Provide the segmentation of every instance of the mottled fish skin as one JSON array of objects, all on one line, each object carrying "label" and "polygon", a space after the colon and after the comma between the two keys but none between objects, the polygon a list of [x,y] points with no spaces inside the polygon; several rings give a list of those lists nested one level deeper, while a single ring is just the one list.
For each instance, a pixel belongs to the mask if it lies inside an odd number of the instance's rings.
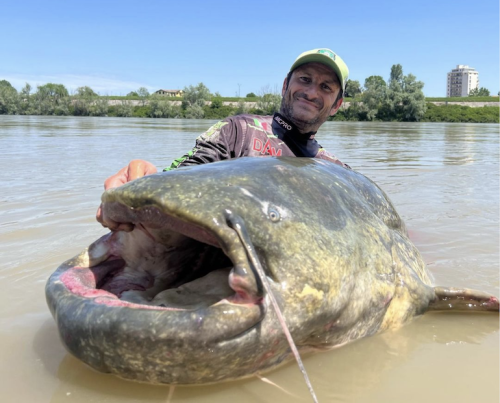
[{"label": "mottled fish skin", "polygon": [[168,244],[184,242],[161,227],[182,228],[183,234],[222,248],[234,264],[232,288],[241,287],[242,298],[254,297],[255,301],[220,303],[194,311],[161,309],[132,303],[124,304],[97,289],[95,296],[76,294],[61,278],[69,271],[78,269],[79,281],[91,291],[96,284],[85,270],[111,255],[110,239],[114,236],[133,250],[136,230],[99,240],[80,255],[62,264],[48,281],[46,291],[48,304],[56,320],[63,343],[72,354],[95,369],[141,382],[175,384],[202,384],[240,378],[271,369],[293,357],[273,310],[268,308],[266,296],[259,295],[246,255],[236,235],[224,220],[228,211],[242,218],[296,344],[301,351],[331,348],[384,330],[397,328],[426,311],[437,299],[429,274],[418,251],[409,239],[403,222],[384,192],[368,178],[356,172],[325,161],[302,158],[241,158],[201,166],[189,167],[145,177],[104,193],[102,199],[104,208],[114,220],[141,223]]}]

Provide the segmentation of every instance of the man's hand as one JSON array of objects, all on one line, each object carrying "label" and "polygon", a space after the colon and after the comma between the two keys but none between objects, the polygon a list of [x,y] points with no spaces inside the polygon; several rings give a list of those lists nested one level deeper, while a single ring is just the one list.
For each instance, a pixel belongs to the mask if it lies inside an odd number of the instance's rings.
[{"label": "man's hand", "polygon": [[[118,187],[137,178],[156,173],[157,171],[156,167],[152,164],[144,160],[133,160],[125,167],[107,179],[104,184],[105,190],[112,188]],[[134,226],[132,223],[118,223],[110,219],[103,214],[102,207],[102,203],[97,210],[96,218],[103,226],[115,231],[122,230],[128,232],[132,231]]]}]

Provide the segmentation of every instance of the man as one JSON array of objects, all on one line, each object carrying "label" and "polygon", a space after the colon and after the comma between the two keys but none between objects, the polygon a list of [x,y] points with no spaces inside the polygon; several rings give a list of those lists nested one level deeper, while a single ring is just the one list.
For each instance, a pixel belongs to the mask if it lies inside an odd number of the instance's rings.
[{"label": "man", "polygon": [[[286,156],[311,157],[325,159],[348,168],[348,166],[322,148],[315,139],[315,135],[320,126],[331,116],[335,114],[341,106],[348,76],[348,68],[341,58],[329,49],[323,48],[304,52],[296,59],[283,83],[281,110],[272,116],[241,115],[229,117],[211,127],[197,139],[193,149],[173,162],[165,171],[186,166],[248,156]],[[147,161],[135,160],[105,181],[105,189],[119,186],[134,179],[157,172],[156,167]],[[130,224],[117,223],[104,216],[99,208],[96,219],[111,230],[130,230],[134,227]]]}]

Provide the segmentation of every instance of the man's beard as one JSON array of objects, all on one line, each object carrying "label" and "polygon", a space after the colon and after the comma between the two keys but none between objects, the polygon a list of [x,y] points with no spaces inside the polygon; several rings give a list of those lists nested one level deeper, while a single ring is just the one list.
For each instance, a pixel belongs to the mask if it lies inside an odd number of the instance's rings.
[{"label": "man's beard", "polygon": [[[315,118],[306,120],[302,119],[295,115],[293,108],[294,99],[292,95],[287,90],[282,98],[280,109],[280,113],[286,118],[290,121],[298,128],[300,132],[305,133],[316,130],[323,122],[319,113]],[[309,100],[304,92],[296,94],[296,98],[302,98],[308,101],[316,104],[320,111],[323,107],[321,101],[313,100]]]}]

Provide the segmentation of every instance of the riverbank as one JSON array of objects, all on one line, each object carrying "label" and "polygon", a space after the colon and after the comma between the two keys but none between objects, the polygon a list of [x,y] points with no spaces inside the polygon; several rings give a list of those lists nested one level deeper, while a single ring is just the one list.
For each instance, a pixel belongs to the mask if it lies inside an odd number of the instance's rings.
[{"label": "riverbank", "polygon": [[[443,105],[447,105],[466,106],[475,108],[487,106],[500,107],[500,102],[496,101],[480,102],[472,102],[468,100],[466,101],[430,101],[426,104],[432,104],[440,106]],[[129,99],[108,99],[108,105],[113,106],[119,105],[124,102],[128,102],[134,106],[140,106],[149,102],[147,101]],[[222,101],[222,106],[228,106],[237,107],[240,102],[236,101]],[[256,101],[244,101],[244,104],[250,108],[256,107],[257,103]],[[171,105],[181,106],[182,102],[183,101],[167,100],[173,104]],[[343,109],[349,108],[351,101],[347,101],[343,103]],[[206,101],[205,105],[209,106],[213,103],[210,101]]]},{"label": "riverbank", "polygon": [[[468,100],[463,102],[434,101],[426,103],[427,108],[423,117],[420,121],[424,122],[475,123],[499,123],[500,107],[500,102],[472,102]],[[123,111],[128,108],[127,117],[163,117],[178,118],[187,117],[182,111],[182,101],[167,100],[157,101],[150,105],[148,101],[111,99],[107,101],[109,106],[107,116],[124,117]],[[217,102],[205,101],[196,118],[217,119],[223,119],[234,114],[249,113],[261,115],[272,114],[272,110],[269,105],[265,106],[258,102],[243,102],[227,101]],[[329,120],[334,121],[358,121],[362,120],[350,111],[351,102],[345,101],[337,114]]]},{"label": "riverbank", "polygon": [[[157,118],[218,119],[223,119],[229,116],[246,113],[260,115],[269,115],[280,109],[281,97],[276,94],[269,94],[256,100],[214,98],[210,101],[199,100],[192,104],[186,101],[164,97],[153,96],[142,99],[112,99],[100,96],[84,97],[69,96],[63,97],[49,97],[42,99],[32,96],[23,99],[19,97],[7,98],[0,97],[0,115],[34,115],[124,117]],[[497,97],[486,97],[497,101],[487,101],[468,98],[464,98],[460,101],[441,99],[432,100],[425,103],[425,112],[420,113],[419,122],[430,122],[499,123],[500,109],[500,104]],[[353,104],[348,97],[338,112],[329,120],[336,121],[391,121],[412,120],[416,119],[405,119],[404,115],[392,113],[386,108],[385,113],[377,114],[377,108],[370,116],[363,110],[362,103]]]},{"label": "riverbank", "polygon": [[[425,122],[474,123],[499,123],[500,107],[499,102],[427,102],[425,113],[420,121]],[[180,101],[167,101],[151,106],[147,104],[143,105],[141,101],[129,101],[109,100],[108,116],[151,117],[181,118],[187,117]],[[234,114],[248,113],[260,115],[272,114],[274,112],[256,102],[224,102],[217,104],[207,101],[204,106],[199,108],[199,114],[194,118],[217,119],[223,119]],[[364,121],[351,111],[349,102],[345,102],[337,114],[330,118],[331,121]],[[126,108],[128,115],[123,115]]]}]

